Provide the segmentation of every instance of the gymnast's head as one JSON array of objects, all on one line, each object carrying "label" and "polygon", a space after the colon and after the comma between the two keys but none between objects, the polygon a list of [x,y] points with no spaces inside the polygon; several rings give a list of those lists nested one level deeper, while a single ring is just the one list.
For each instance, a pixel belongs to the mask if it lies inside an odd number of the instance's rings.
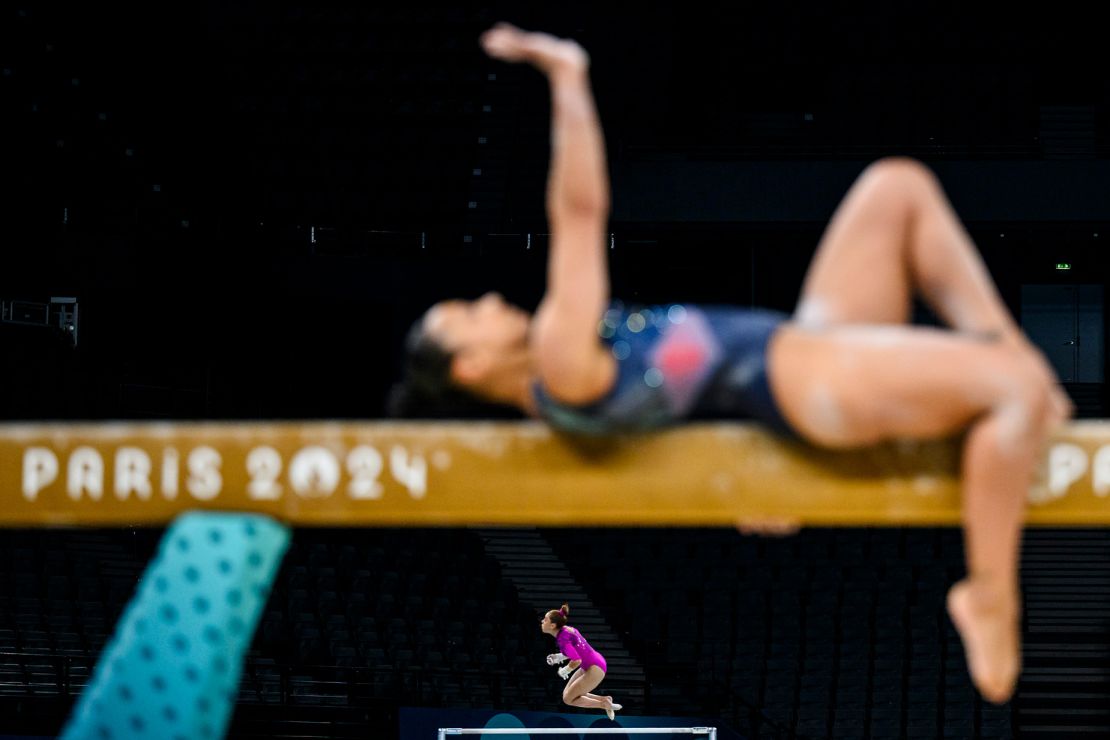
[{"label": "gymnast's head", "polygon": [[551,634],[556,634],[567,624],[569,612],[569,606],[565,603],[557,610],[551,610],[546,612],[541,622],[541,630],[546,633]]},{"label": "gymnast's head", "polygon": [[530,374],[528,336],[532,316],[527,312],[510,304],[497,292],[489,292],[475,300],[450,300],[437,303],[412,325],[405,339],[403,377],[392,389],[388,410],[391,416],[413,418],[503,418],[521,416],[515,405],[521,380]]}]

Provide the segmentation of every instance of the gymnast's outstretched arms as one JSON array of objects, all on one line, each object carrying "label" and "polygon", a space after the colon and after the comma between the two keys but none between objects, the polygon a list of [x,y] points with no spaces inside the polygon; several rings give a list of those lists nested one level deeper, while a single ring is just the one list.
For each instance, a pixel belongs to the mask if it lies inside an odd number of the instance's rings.
[{"label": "gymnast's outstretched arms", "polygon": [[509,62],[527,61],[545,74],[550,84],[552,112],[551,158],[546,197],[546,208],[551,236],[546,290],[531,329],[530,341],[539,378],[548,392],[563,402],[579,404],[593,401],[611,388],[616,376],[616,362],[598,339],[597,325],[609,302],[609,279],[605,243],[610,197],[604,140],[589,82],[589,55],[575,42],[540,33],[526,32],[504,23],[483,34],[482,45],[491,56]]}]

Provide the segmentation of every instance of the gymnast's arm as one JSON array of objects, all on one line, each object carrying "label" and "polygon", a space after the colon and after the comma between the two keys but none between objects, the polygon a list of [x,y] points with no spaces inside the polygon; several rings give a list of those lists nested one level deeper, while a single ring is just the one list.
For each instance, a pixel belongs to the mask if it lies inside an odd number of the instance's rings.
[{"label": "gymnast's arm", "polygon": [[551,158],[546,203],[551,234],[546,294],[538,308],[530,337],[538,372],[546,391],[563,402],[578,404],[592,402],[609,390],[616,377],[616,363],[598,339],[597,325],[609,301],[609,283],[605,237],[610,201],[604,140],[589,84],[584,51],[581,65],[563,65],[549,72],[552,96],[552,125]]}]

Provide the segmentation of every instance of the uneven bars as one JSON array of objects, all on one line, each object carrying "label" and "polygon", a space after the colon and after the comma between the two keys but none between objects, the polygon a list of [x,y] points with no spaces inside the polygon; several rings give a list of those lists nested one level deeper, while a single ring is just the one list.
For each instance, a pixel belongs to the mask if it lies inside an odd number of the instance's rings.
[{"label": "uneven bars", "polygon": [[607,728],[591,728],[438,728],[438,740],[446,740],[446,736],[465,735],[482,735],[487,734],[506,735],[559,734],[563,735],[586,734],[679,734],[702,735],[707,736],[711,740],[717,740],[717,728],[713,727],[657,728],[625,728],[621,727]]}]

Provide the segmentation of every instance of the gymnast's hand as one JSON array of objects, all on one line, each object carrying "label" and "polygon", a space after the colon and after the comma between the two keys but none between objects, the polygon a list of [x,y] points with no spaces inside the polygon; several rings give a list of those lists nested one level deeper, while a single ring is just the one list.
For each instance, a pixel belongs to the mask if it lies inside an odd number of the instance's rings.
[{"label": "gymnast's hand", "polygon": [[781,517],[753,517],[739,519],[735,525],[741,534],[746,535],[776,536],[777,537],[794,535],[801,529],[799,521]]},{"label": "gymnast's hand", "polygon": [[546,657],[546,661],[549,666],[553,666],[564,662],[568,660],[567,656],[560,652],[558,653],[550,654]]},{"label": "gymnast's hand", "polygon": [[585,70],[589,63],[589,56],[582,47],[572,40],[559,38],[545,33],[527,32],[507,23],[499,23],[480,36],[480,42],[484,50],[493,58],[512,63],[524,61],[529,62],[547,74],[560,70]]}]

